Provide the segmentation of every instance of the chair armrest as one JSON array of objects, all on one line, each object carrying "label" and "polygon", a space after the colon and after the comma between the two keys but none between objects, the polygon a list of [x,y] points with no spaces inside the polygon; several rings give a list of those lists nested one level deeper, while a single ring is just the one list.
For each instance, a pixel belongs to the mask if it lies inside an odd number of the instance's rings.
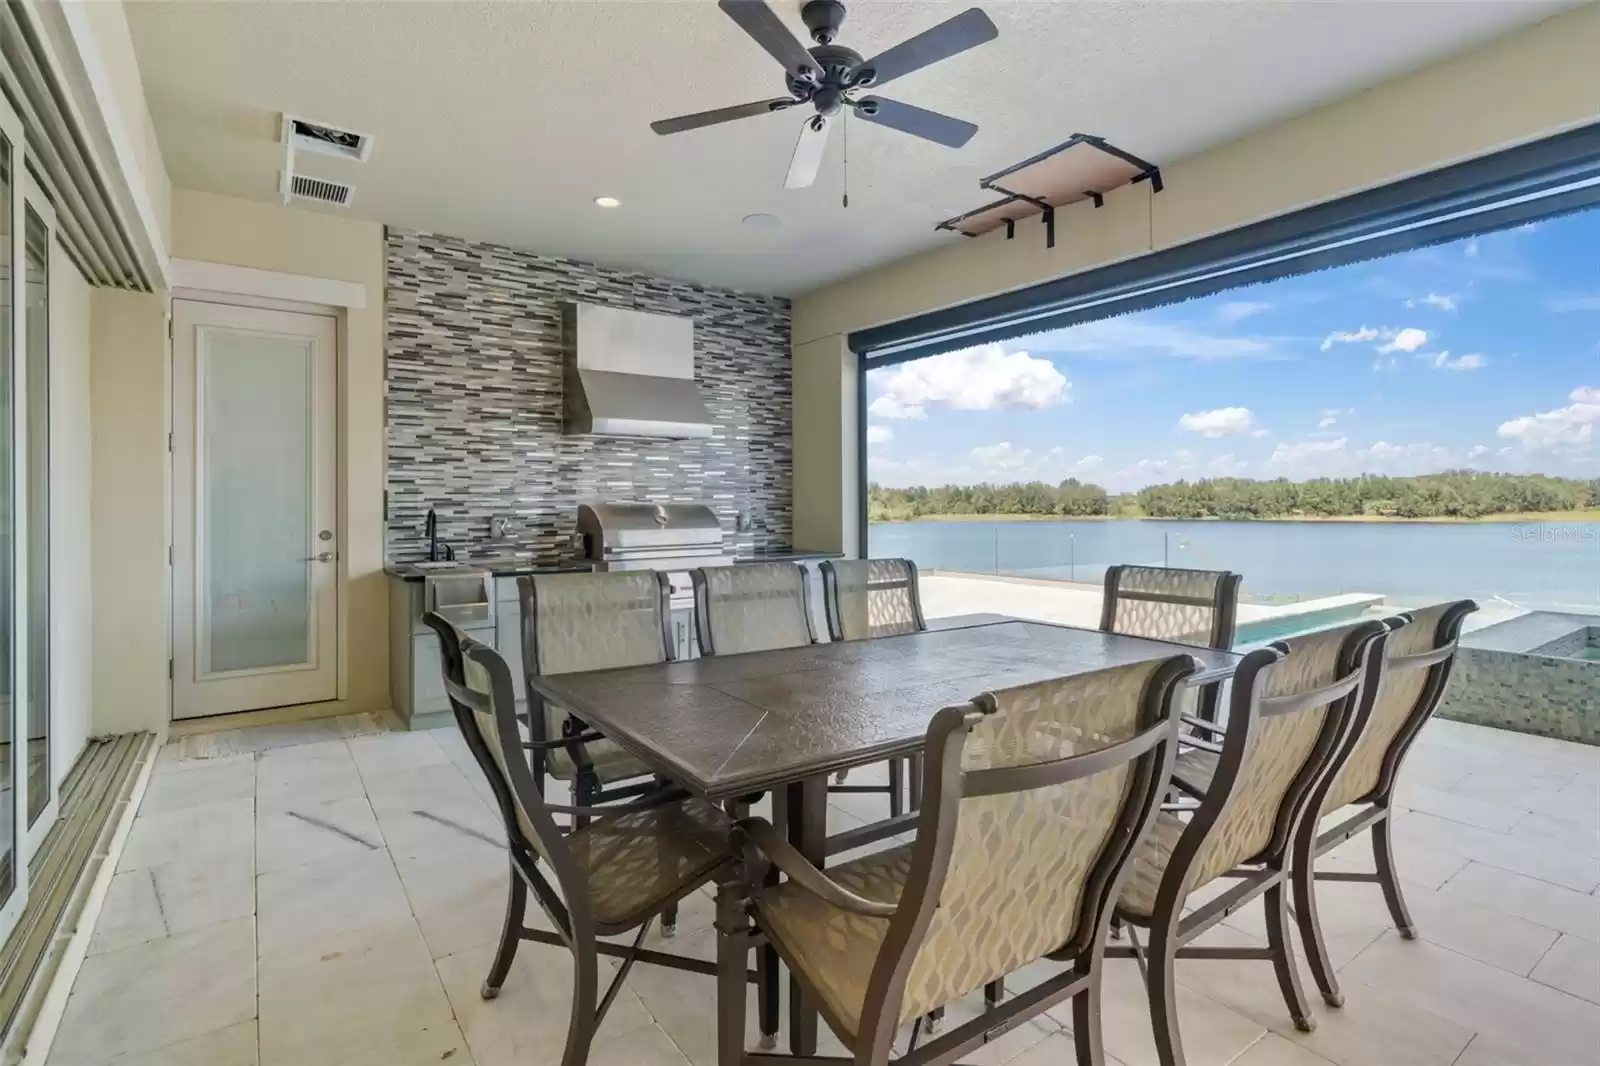
[{"label": "chair armrest", "polygon": [[580,806],[546,803],[545,807],[549,812],[597,818],[643,812],[688,798],[688,793],[680,788],[673,787],[647,794],[635,801],[597,806]]},{"label": "chair armrest", "polygon": [[735,823],[759,852],[784,874],[803,888],[833,905],[863,916],[882,918],[892,917],[897,912],[897,904],[877,902],[858,895],[829,878],[783,838],[769,822],[759,818],[748,818]]},{"label": "chair armrest", "polygon": [[1172,813],[1179,813],[1196,811],[1200,808],[1200,803],[1171,802],[1161,804],[1161,811]]},{"label": "chair armrest", "polygon": [[605,739],[604,735],[596,731],[590,731],[584,733],[567,736],[555,740],[537,741],[524,741],[522,746],[526,750],[535,750],[544,751],[601,741]]}]

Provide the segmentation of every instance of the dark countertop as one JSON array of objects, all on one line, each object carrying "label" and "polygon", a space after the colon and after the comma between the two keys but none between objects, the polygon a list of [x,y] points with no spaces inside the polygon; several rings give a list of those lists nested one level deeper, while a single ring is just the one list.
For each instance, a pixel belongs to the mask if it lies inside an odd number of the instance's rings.
[{"label": "dark countertop", "polygon": [[[484,570],[496,577],[514,577],[527,575],[589,572],[593,568],[586,562],[576,561],[563,564],[542,564],[529,560],[494,558],[479,560],[463,558],[456,561],[464,569]],[[843,553],[788,549],[773,549],[748,553],[734,558],[735,564],[841,558]],[[389,563],[384,570],[389,576],[408,582],[421,582],[430,572],[411,563]],[[442,569],[431,572],[447,576],[452,571]]]}]

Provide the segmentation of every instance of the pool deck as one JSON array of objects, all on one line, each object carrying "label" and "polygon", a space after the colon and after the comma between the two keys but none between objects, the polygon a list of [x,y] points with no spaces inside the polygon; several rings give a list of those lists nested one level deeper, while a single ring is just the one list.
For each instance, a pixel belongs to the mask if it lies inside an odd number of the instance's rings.
[{"label": "pool deck", "polygon": [[1577,631],[1600,626],[1600,616],[1546,611],[1534,611],[1478,630],[1463,637],[1462,644],[1466,647],[1511,652],[1535,652],[1542,647]]}]

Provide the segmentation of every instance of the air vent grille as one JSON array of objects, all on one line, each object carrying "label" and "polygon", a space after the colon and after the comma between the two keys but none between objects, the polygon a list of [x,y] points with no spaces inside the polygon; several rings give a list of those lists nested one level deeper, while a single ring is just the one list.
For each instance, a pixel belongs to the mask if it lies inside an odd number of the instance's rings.
[{"label": "air vent grille", "polygon": [[353,193],[353,187],[347,184],[296,174],[292,180],[291,192],[296,197],[342,206],[347,205]]}]

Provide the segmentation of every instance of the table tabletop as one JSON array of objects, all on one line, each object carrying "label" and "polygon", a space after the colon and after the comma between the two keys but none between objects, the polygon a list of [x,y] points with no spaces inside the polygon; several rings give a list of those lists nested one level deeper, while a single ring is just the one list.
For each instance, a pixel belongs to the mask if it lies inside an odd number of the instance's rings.
[{"label": "table tabletop", "polygon": [[895,636],[690,660],[656,665],[530,678],[539,695],[581,717],[650,766],[696,794],[717,800],[919,751],[929,721],[938,710],[990,691],[1180,654],[1192,655],[1201,665],[1190,683],[1220,682],[1233,674],[1239,654],[1038,622],[1008,620]]}]

